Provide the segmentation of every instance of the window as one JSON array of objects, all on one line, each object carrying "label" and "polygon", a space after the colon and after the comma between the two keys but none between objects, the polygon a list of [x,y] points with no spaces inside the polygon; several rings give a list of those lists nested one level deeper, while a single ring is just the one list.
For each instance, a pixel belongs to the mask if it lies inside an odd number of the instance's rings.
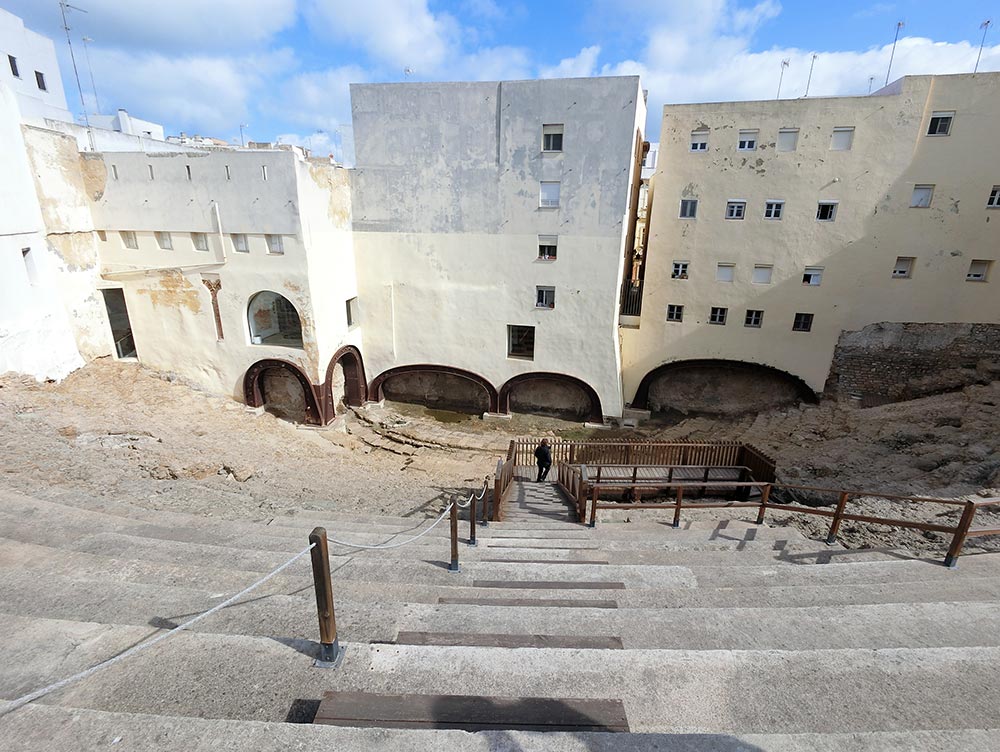
[{"label": "window", "polygon": [[552,236],[540,235],[538,238],[538,258],[541,260],[555,260],[557,257],[557,236]]},{"label": "window", "polygon": [[782,219],[784,201],[767,201],[765,204],[765,209],[764,218],[771,220],[778,220]]},{"label": "window", "polygon": [[910,208],[929,208],[930,206],[934,190],[934,185],[915,185],[911,198]]},{"label": "window", "polygon": [[771,284],[772,279],[773,267],[769,265],[755,265],[752,274],[751,282],[755,284]]},{"label": "window", "polygon": [[533,359],[534,351],[535,328],[531,326],[508,325],[508,357],[529,359]]},{"label": "window", "polygon": [[742,220],[745,215],[746,201],[731,201],[727,203],[726,215],[726,219],[735,220]]},{"label": "window", "polygon": [[169,250],[173,250],[172,239],[170,232],[155,232],[156,241],[160,249]]},{"label": "window", "polygon": [[688,279],[688,272],[689,262],[685,261],[674,261],[673,263],[671,277],[673,279],[680,279],[684,280]]},{"label": "window", "polygon": [[47,91],[47,88],[44,75],[41,71],[35,71],[36,84],[39,90],[43,91]]},{"label": "window", "polygon": [[833,129],[830,148],[832,150],[840,151],[851,150],[853,142],[854,131],[854,127],[839,127]]},{"label": "window", "polygon": [[149,178],[150,180],[154,180],[154,169],[152,164],[148,164],[148,172]]},{"label": "window", "polygon": [[125,247],[131,249],[138,249],[138,242],[134,231],[120,231],[120,236]]},{"label": "window", "polygon": [[97,234],[100,241],[105,242],[107,241],[107,236],[106,231],[102,230],[97,230]]},{"label": "window", "polygon": [[542,126],[542,150],[545,152],[561,152],[563,149],[563,124],[550,124]]},{"label": "window", "polygon": [[750,328],[761,328],[764,311],[762,310],[756,310],[748,309],[746,312],[744,326]]},{"label": "window", "polygon": [[987,204],[987,208],[1000,208],[1000,185],[993,185]]},{"label": "window", "polygon": [[38,284],[38,271],[35,263],[35,259],[30,247],[21,248],[22,254],[22,259],[25,267],[25,271],[30,285],[34,286]]},{"label": "window", "polygon": [[709,324],[718,325],[725,325],[727,317],[728,309],[721,307],[712,307],[710,311]]},{"label": "window", "polygon": [[279,255],[284,253],[283,243],[283,239],[281,235],[275,235],[269,234],[265,236],[268,252],[270,254]]},{"label": "window", "polygon": [[777,136],[776,149],[779,152],[793,152],[797,150],[797,144],[799,133],[799,129],[780,129]]},{"label": "window", "polygon": [[914,258],[912,257],[897,257],[892,273],[892,278],[897,279],[907,279],[911,277]]},{"label": "window", "polygon": [[560,182],[556,181],[542,181],[540,184],[540,189],[539,206],[545,208],[558,208],[560,201]]},{"label": "window", "polygon": [[553,309],[555,305],[555,287],[536,286],[536,308],[540,308]]},{"label": "window", "polygon": [[932,113],[927,134],[929,136],[946,136],[950,135],[950,130],[955,111],[940,112],[936,111]]},{"label": "window", "polygon": [[806,332],[812,331],[811,330],[814,315],[810,313],[795,313],[793,324],[793,331]]},{"label": "window", "polygon": [[752,151],[756,150],[759,130],[739,130],[738,150],[743,151]]},{"label": "window", "polygon": [[189,165],[185,165],[186,173],[186,177],[188,181],[192,180],[192,173],[191,166]]},{"label": "window", "polygon": [[112,164],[111,167],[112,178],[116,181],[119,180],[119,174],[118,169],[116,165]]},{"label": "window", "polygon": [[700,130],[692,132],[690,143],[690,151],[695,152],[702,152],[707,151],[708,147],[709,130]]},{"label": "window", "polygon": [[716,280],[719,282],[733,283],[734,279],[735,265],[730,263],[719,263],[717,266],[717,271]]},{"label": "window", "polygon": [[347,324],[349,329],[355,326],[360,322],[360,315],[358,299],[357,297],[353,297],[345,302]]},{"label": "window", "polygon": [[698,201],[695,199],[682,199],[680,203],[680,211],[679,218],[696,218]]},{"label": "window", "polygon": [[802,281],[804,285],[815,286],[819,286],[821,283],[823,271],[823,267],[806,267],[804,271]]},{"label": "window", "polygon": [[226,180],[229,181],[231,180],[231,172],[230,167],[229,165],[225,165],[225,170]]},{"label": "window", "polygon": [[277,293],[270,291],[262,291],[255,294],[250,300],[247,311],[247,316],[252,344],[293,347],[301,348],[303,344],[301,320],[294,306],[289,300]]},{"label": "window", "polygon": [[819,202],[817,210],[816,219],[819,221],[835,221],[837,206],[837,202]]},{"label": "window", "polygon": [[230,234],[235,252],[245,253],[249,253],[249,249],[248,238],[246,234],[238,233],[240,234]]},{"label": "window", "polygon": [[970,265],[966,280],[971,281],[983,282],[987,281],[988,275],[993,261],[983,260],[973,260]]},{"label": "window", "polygon": [[8,54],[8,59],[12,75],[15,77],[20,78],[19,69],[18,70],[17,59],[13,56]]},{"label": "window", "polygon": [[666,321],[671,322],[681,322],[683,319],[683,315],[684,305],[671,305],[673,304],[667,306]]},{"label": "window", "polygon": [[194,232],[196,233],[191,233],[191,237],[194,248],[198,251],[208,251],[208,238],[206,233]]},{"label": "window", "polygon": [[263,182],[268,180],[268,172],[267,167],[266,165],[262,165],[261,170],[262,178]]}]

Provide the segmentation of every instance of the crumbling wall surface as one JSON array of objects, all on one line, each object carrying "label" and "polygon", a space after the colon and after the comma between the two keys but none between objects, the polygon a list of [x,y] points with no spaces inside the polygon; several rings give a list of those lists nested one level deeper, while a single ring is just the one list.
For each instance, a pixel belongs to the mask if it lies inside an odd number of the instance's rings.
[{"label": "crumbling wall surface", "polygon": [[790,377],[784,376],[779,372],[762,368],[756,369],[751,366],[736,368],[707,364],[669,370],[653,380],[649,387],[648,406],[653,413],[671,412],[675,411],[684,414],[726,415],[758,412],[798,403],[803,399],[802,388]]},{"label": "crumbling wall surface", "polygon": [[826,387],[826,395],[838,398],[859,398],[866,400],[897,401],[953,390],[975,383],[985,383],[1000,376],[1000,324],[978,323],[918,323],[884,322],[867,326],[860,330],[842,332],[835,350],[831,371]]},{"label": "crumbling wall surface", "polygon": [[556,380],[543,379],[529,381],[515,386],[510,393],[510,408],[512,412],[553,416],[570,420],[584,420],[588,418],[591,406],[589,397],[581,387]]},{"label": "crumbling wall surface", "polygon": [[262,389],[266,409],[279,417],[304,424],[306,416],[306,399],[302,386],[296,377],[286,369],[278,368],[273,368],[265,371],[262,375]]},{"label": "crumbling wall surface", "polygon": [[482,413],[489,410],[489,396],[481,386],[472,381],[449,373],[419,372],[402,374],[389,378],[383,385],[382,390],[386,399],[393,401],[420,404],[431,408],[448,409],[465,412]]}]

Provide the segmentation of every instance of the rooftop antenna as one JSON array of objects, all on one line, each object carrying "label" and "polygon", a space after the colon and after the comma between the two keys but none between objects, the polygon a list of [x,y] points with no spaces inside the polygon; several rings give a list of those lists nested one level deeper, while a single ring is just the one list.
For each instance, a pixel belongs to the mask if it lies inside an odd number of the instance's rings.
[{"label": "rooftop antenna", "polygon": [[245,148],[246,144],[244,134],[244,129],[249,127],[248,124],[239,123],[241,146]]},{"label": "rooftop antenna", "polygon": [[873,87],[873,83],[875,79],[874,75],[870,76],[869,77],[869,81],[868,94],[870,95],[872,92]]},{"label": "rooftop antenna", "polygon": [[95,100],[95,114],[100,114],[100,106],[93,72],[89,56],[89,48],[88,43],[95,41],[86,35],[81,38],[85,48],[85,56],[91,80],[93,92]]},{"label": "rooftop antenna", "polygon": [[63,22],[63,27],[66,33],[71,59],[84,116],[86,126],[89,130],[90,125],[87,113],[76,61],[71,41],[70,32],[70,28],[67,23],[66,10],[75,10],[84,13],[88,12],[70,4],[64,0],[60,0],[59,4],[61,11]]},{"label": "rooftop antenna", "polygon": [[812,54],[811,62],[807,82],[807,84],[804,96],[808,97],[813,71],[818,54]]},{"label": "rooftop antenna", "polygon": [[781,61],[781,72],[779,77],[779,81],[776,99],[780,99],[780,94],[782,83],[784,71],[790,64],[790,59],[785,59]]},{"label": "rooftop antenna", "polygon": [[413,73],[413,71],[411,67],[407,66],[404,69],[404,77],[410,77]]},{"label": "rooftop antenna", "polygon": [[979,66],[987,32],[991,24],[991,19],[987,19],[981,24],[980,28],[983,29],[983,34],[974,70],[974,76],[978,71],[978,66]]},{"label": "rooftop antenna", "polygon": [[895,35],[886,76],[885,85],[888,86],[891,69],[894,57],[894,54],[900,31],[905,25],[903,20],[897,22]]}]

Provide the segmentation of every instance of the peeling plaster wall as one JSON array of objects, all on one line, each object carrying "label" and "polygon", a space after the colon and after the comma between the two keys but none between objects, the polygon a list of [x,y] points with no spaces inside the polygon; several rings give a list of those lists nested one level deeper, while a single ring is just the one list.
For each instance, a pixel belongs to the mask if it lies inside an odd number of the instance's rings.
[{"label": "peeling plaster wall", "polygon": [[[518,373],[550,370],[575,376],[597,389],[607,415],[620,415],[622,404],[618,360],[617,305],[636,131],[646,113],[637,77],[509,82],[352,85],[352,107],[357,157],[353,194],[355,244],[364,321],[365,354],[370,377],[398,364],[433,363],[471,370],[499,385]],[[535,360],[507,358],[507,325],[535,326]],[[541,153],[542,124],[564,124],[563,153]],[[539,208],[539,184],[543,180],[561,181],[559,209]],[[558,260],[551,262],[537,259],[538,235],[558,235]],[[555,309],[535,308],[535,285],[556,287]]]},{"label": "peeling plaster wall", "polygon": [[[995,147],[996,122],[1000,121],[1000,74],[907,77],[885,96],[666,106],[656,175],[640,329],[622,329],[626,399],[630,399],[644,375],[662,363],[691,359],[729,359],[769,365],[802,378],[816,392],[823,390],[840,332],[880,321],[953,322],[996,322],[1000,314],[999,277],[985,284],[964,281],[971,259],[1000,260],[1000,212],[985,208],[991,187],[1000,182],[1000,154]],[[926,137],[932,111],[956,110],[950,137]],[[832,128],[855,126],[853,146],[848,152],[830,150]],[[775,143],[779,128],[800,128],[798,147],[795,152],[776,152]],[[935,184],[933,200],[929,209],[909,208],[914,184]],[[739,129],[759,129],[759,149],[749,153],[736,150]],[[916,257],[912,279],[894,279],[891,272],[898,256]],[[840,201],[834,223],[815,221],[818,200]],[[691,131],[710,128],[708,152],[689,152]],[[725,220],[727,200],[747,200],[746,220]],[[777,222],[763,219],[765,200],[785,200],[783,219]],[[750,283],[754,264],[774,265],[771,285]],[[678,219],[680,198],[698,198],[697,220]],[[791,331],[795,312],[815,314],[811,333]],[[805,266],[824,267],[819,287],[801,284]],[[729,307],[726,326],[707,324],[711,306]],[[743,327],[746,309],[765,310],[761,329]],[[735,282],[716,282],[718,263],[735,263]],[[690,262],[688,280],[670,279],[673,260]],[[665,321],[667,304],[684,305],[684,323]]]}]

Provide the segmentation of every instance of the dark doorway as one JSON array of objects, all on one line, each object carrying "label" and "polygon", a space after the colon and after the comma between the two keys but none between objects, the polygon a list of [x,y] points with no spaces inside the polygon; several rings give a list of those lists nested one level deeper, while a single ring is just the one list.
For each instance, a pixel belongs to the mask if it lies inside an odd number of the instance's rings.
[{"label": "dark doorway", "polygon": [[115,345],[116,354],[118,358],[133,358],[137,356],[127,308],[122,288],[103,289],[102,292]]}]

